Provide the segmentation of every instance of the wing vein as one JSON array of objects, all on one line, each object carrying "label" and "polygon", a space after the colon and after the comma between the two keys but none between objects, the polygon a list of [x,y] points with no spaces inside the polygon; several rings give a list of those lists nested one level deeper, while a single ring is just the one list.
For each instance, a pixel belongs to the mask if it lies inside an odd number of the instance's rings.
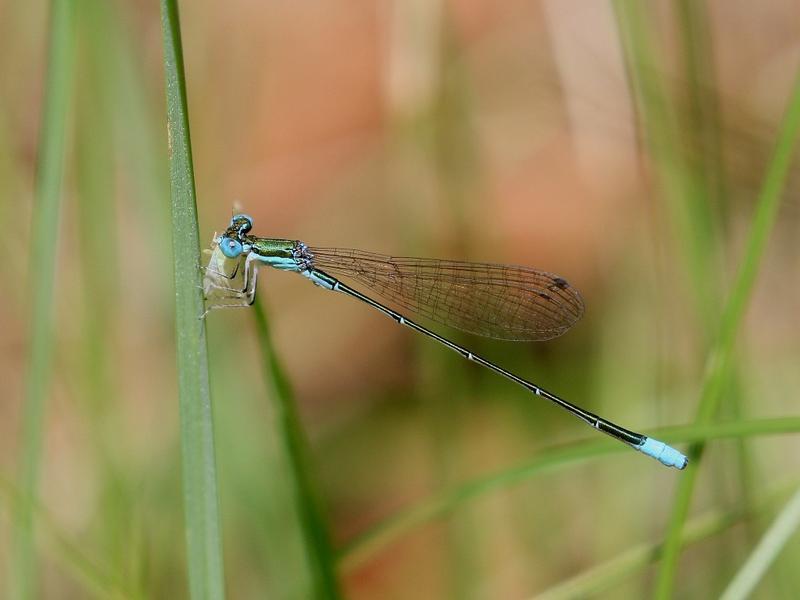
[{"label": "wing vein", "polygon": [[487,337],[509,340],[544,340],[562,335],[583,315],[584,305],[579,293],[562,278],[554,274],[523,266],[389,256],[359,250],[335,248],[310,248],[314,266],[335,276],[347,277],[365,286],[386,300],[435,322]]}]

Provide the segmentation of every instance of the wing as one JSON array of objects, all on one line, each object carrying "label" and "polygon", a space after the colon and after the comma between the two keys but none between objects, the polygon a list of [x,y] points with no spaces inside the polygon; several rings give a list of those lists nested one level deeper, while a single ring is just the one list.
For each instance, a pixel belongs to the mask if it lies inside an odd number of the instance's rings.
[{"label": "wing", "polygon": [[522,266],[429,259],[393,257],[352,249],[326,248],[310,248],[314,267],[338,277],[347,277],[363,285],[385,299],[433,321],[481,336],[506,340],[544,340],[556,337],[567,331],[583,314],[584,306],[581,296],[565,279],[553,274]]}]

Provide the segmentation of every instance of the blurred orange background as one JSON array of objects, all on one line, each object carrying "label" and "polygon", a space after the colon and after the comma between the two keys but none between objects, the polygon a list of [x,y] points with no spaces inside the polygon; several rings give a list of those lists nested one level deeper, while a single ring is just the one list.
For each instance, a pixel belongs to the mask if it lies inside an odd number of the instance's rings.
[{"label": "blurred orange background", "polygon": [[[683,163],[708,175],[708,212],[712,217],[707,295],[698,289],[690,253],[692,226],[682,227],[662,174],[672,168],[644,132],[613,6],[595,1],[269,3],[241,2],[182,2],[180,7],[202,243],[226,226],[234,207],[253,216],[257,235],[394,254],[524,264],[561,274],[583,293],[588,312],[571,333],[545,344],[511,344],[452,334],[455,340],[582,406],[640,431],[693,421],[715,318],[738,267],[761,181],[800,60],[800,16],[796,2],[704,3],[702,71],[691,81],[680,8],[664,1],[648,5],[657,72],[679,119]],[[27,250],[32,243],[57,244],[55,373],[46,415],[40,501],[55,531],[121,579],[132,596],[168,597],[185,595],[162,47],[157,3],[76,1],[77,59],[69,122],[60,238],[40,241],[30,221],[47,35],[47,3],[4,0],[0,5],[0,218],[4,226],[0,323],[0,476],[11,483],[17,469],[28,325]],[[338,548],[389,516],[460,482],[535,459],[540,453],[593,435],[571,418],[341,295],[323,293],[300,278],[271,271],[262,273],[259,293],[268,308],[275,346],[290,378],[307,433],[334,541]],[[678,475],[630,452],[599,458],[492,491],[410,531],[340,575],[348,598],[521,598],[531,596],[644,542],[662,539]],[[250,313],[216,311],[208,321],[228,592],[231,597],[305,597],[301,554],[289,524],[283,538],[274,535],[285,516],[279,481],[270,477],[269,403],[262,382]],[[797,176],[792,174],[739,345],[734,409],[725,402],[721,416],[732,419],[796,415],[798,332]],[[786,436],[714,443],[692,508],[698,513],[737,507],[745,495],[797,473],[798,440]],[[754,546],[764,521],[738,525],[687,550],[682,560],[681,595],[715,596]],[[87,594],[63,549],[42,533],[43,598],[78,598]],[[771,597],[788,597],[797,577],[790,564],[800,551],[796,539],[765,589]],[[646,597],[653,574],[646,569],[605,592],[608,596]],[[100,252],[84,246],[89,215],[102,216],[106,243]],[[13,511],[0,512],[0,565],[5,560]]]}]

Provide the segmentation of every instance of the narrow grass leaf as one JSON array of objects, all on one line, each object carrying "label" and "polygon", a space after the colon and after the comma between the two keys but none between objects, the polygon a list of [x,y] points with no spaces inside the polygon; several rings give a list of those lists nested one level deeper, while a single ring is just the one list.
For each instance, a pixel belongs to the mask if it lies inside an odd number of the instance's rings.
[{"label": "narrow grass leaf", "polygon": [[[715,414],[729,375],[736,337],[741,325],[748,302],[752,293],[761,259],[774,224],[796,141],[800,132],[800,77],[798,77],[791,94],[788,106],[757,202],[756,210],[748,237],[743,258],[729,297],[723,310],[718,334],[706,364],[706,373],[695,423],[702,424],[709,422]],[[705,442],[695,443],[690,450],[690,463],[679,482],[665,546],[664,559],[659,573],[656,592],[659,598],[667,598],[672,596],[681,544],[681,531],[688,514]]]},{"label": "narrow grass leaf", "polygon": [[287,465],[288,479],[298,516],[314,599],[334,599],[340,596],[336,575],[336,566],[332,548],[318,495],[314,485],[314,478],[308,454],[307,444],[297,413],[289,381],[278,359],[271,341],[267,316],[261,303],[257,301],[255,307],[256,330],[263,361],[264,378],[275,417],[273,434],[277,440]]},{"label": "narrow grass leaf", "polygon": [[86,392],[80,396],[88,399],[88,408],[99,411],[114,397],[112,366],[115,362],[109,350],[114,331],[114,307],[118,306],[118,256],[116,223],[114,174],[115,170],[114,151],[115,139],[111,114],[114,109],[107,91],[113,78],[113,71],[107,64],[107,47],[102,12],[96,9],[97,0],[76,0],[76,25],[82,44],[76,71],[82,84],[76,94],[75,162],[78,221],[79,254],[81,262],[81,286],[84,291],[81,331],[84,345],[83,372]]},{"label": "narrow grass leaf", "polygon": [[[724,173],[721,150],[720,126],[713,88],[704,87],[704,82],[713,81],[713,41],[703,4],[684,0],[674,4],[678,17],[676,32],[682,43],[681,63],[685,72],[684,91],[688,101],[684,108],[670,96],[664,47],[658,45],[658,22],[648,5],[629,0],[616,0],[614,4],[629,67],[628,71],[640,110],[641,122],[650,150],[663,204],[670,221],[672,231],[691,281],[689,288],[697,314],[695,322],[702,348],[711,349],[718,322],[718,308],[723,300],[721,281],[723,249],[717,221],[724,192]],[[728,391],[727,414],[739,415],[742,411],[741,385],[737,385],[738,371],[731,358],[725,378]],[[736,453],[740,476],[738,496],[748,496],[751,487],[746,484],[751,479],[748,454],[741,444]],[[712,473],[719,489],[723,488],[725,471]],[[717,559],[723,564],[726,557],[721,556]]]},{"label": "narrow grass leaf", "polygon": [[188,118],[187,99],[177,0],[161,0],[161,8],[166,86],[171,193],[176,311],[177,354],[182,454],[182,471],[189,585],[191,599],[216,599],[224,597],[224,582],[212,415],[209,387],[206,330],[205,321],[198,318],[204,311],[199,264],[200,252],[196,198]]},{"label": "narrow grass leaf", "polygon": [[[592,597],[607,591],[659,559],[661,551],[661,543],[646,543],[635,546],[612,559],[595,566],[536,595],[536,600],[561,600]],[[767,510],[778,497],[785,496],[787,489],[783,488],[767,495],[752,510],[747,506],[741,506],[726,512],[715,510],[691,520],[683,532],[682,540],[685,545],[691,545],[711,538],[722,533],[745,520]]]},{"label": "narrow grass leaf", "polygon": [[34,550],[34,506],[38,493],[46,398],[51,380],[54,337],[53,297],[62,178],[68,112],[73,77],[74,45],[73,7],[70,0],[51,0],[49,50],[47,56],[47,71],[44,89],[43,116],[40,136],[35,187],[35,202],[32,214],[30,262],[27,288],[32,296],[29,318],[29,348],[25,380],[20,481],[23,497],[21,510],[16,520],[9,578],[11,598],[29,599],[38,596],[36,588],[37,572]]},{"label": "narrow grass leaf", "polygon": [[127,589],[118,573],[102,567],[89,557],[84,552],[67,534],[60,529],[51,516],[40,504],[23,501],[22,492],[0,474],[0,502],[4,503],[13,518],[19,518],[24,511],[31,511],[35,516],[47,547],[50,547],[53,556],[83,589],[86,594],[99,598],[134,598],[135,596]]},{"label": "narrow grass leaf", "polygon": [[[628,448],[613,440],[593,439],[586,442],[545,452],[536,458],[495,473],[491,473],[454,486],[391,516],[381,521],[345,545],[338,553],[341,568],[351,570],[363,565],[393,543],[421,525],[451,513],[468,501],[516,484],[546,472],[585,464],[586,460],[620,452],[631,452]],[[675,427],[652,431],[653,435],[668,443],[705,441],[715,439],[734,439],[762,435],[770,435],[800,432],[800,417],[780,418]]]},{"label": "narrow grass leaf", "polygon": [[629,0],[615,0],[614,6],[627,63],[627,71],[636,99],[640,120],[650,152],[659,187],[675,237],[679,240],[684,262],[692,282],[691,289],[699,316],[698,326],[712,321],[718,303],[714,284],[717,280],[717,237],[710,209],[708,165],[694,165],[683,150],[680,134],[680,116],[668,94],[668,87],[662,76],[667,71],[653,41],[653,32],[649,24],[655,20],[648,13],[649,5]]},{"label": "narrow grass leaf", "polygon": [[750,597],[754,589],[787,543],[800,526],[800,489],[798,489],[767,531],[746,562],[733,579],[721,597],[722,600],[738,600]]}]

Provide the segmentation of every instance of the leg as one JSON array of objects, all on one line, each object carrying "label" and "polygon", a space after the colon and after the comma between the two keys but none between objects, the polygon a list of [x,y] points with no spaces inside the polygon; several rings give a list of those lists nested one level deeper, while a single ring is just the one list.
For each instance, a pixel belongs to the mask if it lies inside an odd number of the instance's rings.
[{"label": "leg", "polygon": [[[244,298],[239,298],[244,302],[218,303],[220,304],[211,303],[207,303],[206,310],[197,318],[203,319],[213,310],[217,309],[230,308],[246,308],[250,306],[250,303],[246,302]],[[236,298],[234,297],[225,297],[228,298]]]},{"label": "leg", "polygon": [[[209,280],[210,285],[208,287],[250,296],[255,294],[255,281],[257,277],[257,273],[258,265],[253,255],[249,255],[245,261],[245,266],[243,270],[243,283],[241,288],[223,285],[219,285],[216,281]],[[236,272],[230,277],[220,273],[208,267],[206,270],[207,273],[218,274],[227,279],[232,279]],[[236,271],[239,269],[239,264],[237,264]]]},{"label": "leg", "polygon": [[257,278],[259,264],[257,264],[255,254],[249,254],[245,262],[244,277],[244,286],[242,291],[248,299],[250,306],[254,302],[256,290]]},{"label": "leg", "polygon": [[248,300],[248,306],[253,304],[255,300],[255,296],[257,287],[257,282],[258,268],[254,265],[253,272],[251,278],[251,283],[249,291],[246,292],[245,295]]},{"label": "leg", "polygon": [[[244,276],[244,287],[239,289],[217,284],[213,279],[207,277],[203,287],[207,303],[207,309],[199,318],[203,318],[212,310],[220,308],[239,308],[251,306],[254,302],[257,286],[258,264],[248,256],[243,272]],[[228,292],[224,295],[215,296],[214,291]]]},{"label": "leg", "polygon": [[241,261],[237,261],[237,263],[232,273],[229,275],[221,271],[215,269],[211,267],[209,262],[209,266],[201,266],[200,269],[207,273],[209,272],[215,275],[231,280],[235,278],[238,273]]},{"label": "leg", "polygon": [[233,293],[243,293],[246,289],[234,280],[243,272],[241,268],[242,259],[238,260],[232,273],[230,274],[224,272],[220,265],[225,261],[220,261],[218,256],[213,255],[207,266],[201,267],[205,274],[203,281],[203,289],[206,296],[209,296],[215,289],[227,291]]},{"label": "leg", "polygon": [[213,310],[221,308],[239,308],[251,306],[251,302],[246,294],[239,290],[217,285],[211,282],[211,285],[206,286],[204,290],[206,302],[206,310],[200,315],[200,319],[204,318],[207,314]]},{"label": "leg", "polygon": [[258,265],[255,263],[256,258],[255,254],[249,253],[245,261],[242,292],[246,294],[254,295],[255,291],[255,282]]}]

